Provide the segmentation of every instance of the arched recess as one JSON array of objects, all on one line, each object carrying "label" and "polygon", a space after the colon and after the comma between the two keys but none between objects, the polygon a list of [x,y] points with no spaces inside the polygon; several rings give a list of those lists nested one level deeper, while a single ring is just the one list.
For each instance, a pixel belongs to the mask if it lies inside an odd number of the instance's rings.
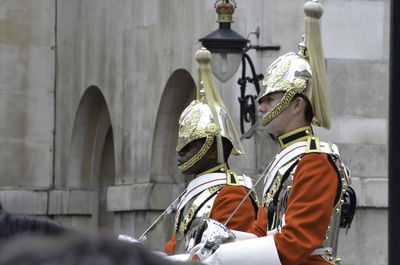
[{"label": "arched recess", "polygon": [[174,71],[168,80],[161,98],[160,100],[153,139],[152,153],[151,178],[151,182],[166,183],[172,183],[181,184],[185,182],[183,175],[180,172],[176,165],[176,149],[178,129],[178,120],[182,111],[195,97],[195,82],[188,71],[181,69]]},{"label": "arched recess", "polygon": [[65,181],[67,188],[92,191],[92,214],[91,218],[93,230],[110,230],[113,226],[113,214],[106,209],[106,201],[107,187],[115,184],[115,161],[113,131],[109,111],[104,97],[101,91],[96,86],[91,86],[86,90],[81,99],[75,118],[72,136],[67,178]]}]

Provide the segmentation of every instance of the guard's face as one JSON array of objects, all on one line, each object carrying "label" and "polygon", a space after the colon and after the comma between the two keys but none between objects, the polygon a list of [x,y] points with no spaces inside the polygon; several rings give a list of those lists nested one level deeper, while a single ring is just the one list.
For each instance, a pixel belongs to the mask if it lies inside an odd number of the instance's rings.
[{"label": "guard's face", "polygon": [[[277,92],[269,94],[268,94],[261,99],[259,101],[259,105],[258,110],[260,113],[262,117],[263,117],[272,110],[275,106],[279,104],[284,95],[284,92]],[[265,126],[265,130],[269,133],[273,134],[274,136],[278,136],[284,133],[285,133],[285,124],[288,122],[287,117],[288,113],[287,109],[284,109],[278,116],[273,119]]]},{"label": "guard's face", "polygon": [[[186,162],[195,155],[197,154],[203,145],[205,140],[203,137],[202,139],[198,139],[188,144],[177,153],[177,165],[179,166],[185,163]],[[191,167],[184,171],[182,173],[186,175],[189,175],[201,173],[203,170],[205,157],[207,157],[207,152],[200,160]]]},{"label": "guard's face", "polygon": [[262,116],[264,116],[274,108],[281,100],[284,95],[284,92],[278,92],[274,93],[268,94],[261,99],[260,99],[259,103],[259,107],[258,109]]}]

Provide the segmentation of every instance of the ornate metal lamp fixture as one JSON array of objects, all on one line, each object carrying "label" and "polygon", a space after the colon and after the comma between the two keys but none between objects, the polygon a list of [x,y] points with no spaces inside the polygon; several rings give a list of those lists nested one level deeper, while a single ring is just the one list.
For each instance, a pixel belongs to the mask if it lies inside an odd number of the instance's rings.
[{"label": "ornate metal lamp fixture", "polygon": [[[235,0],[217,0],[214,5],[218,14],[218,18],[219,28],[215,31],[199,40],[205,48],[207,48],[213,55],[211,62],[213,72],[221,82],[225,82],[231,78],[236,72],[241,62],[242,64],[242,76],[238,81],[241,90],[241,94],[239,98],[240,108],[240,125],[241,133],[244,134],[244,122],[254,125],[256,121],[256,103],[255,101],[256,95],[246,95],[246,85],[248,81],[253,84],[258,95],[260,90],[259,81],[263,79],[263,74],[256,74],[253,62],[250,57],[246,52],[252,48],[258,51],[269,50],[279,50],[281,46],[266,46],[252,45],[249,40],[243,37],[231,29],[232,16],[237,5]],[[252,77],[246,76],[246,60],[251,68]],[[254,33],[259,37],[259,27]],[[251,135],[246,138],[252,137],[252,133]]]}]

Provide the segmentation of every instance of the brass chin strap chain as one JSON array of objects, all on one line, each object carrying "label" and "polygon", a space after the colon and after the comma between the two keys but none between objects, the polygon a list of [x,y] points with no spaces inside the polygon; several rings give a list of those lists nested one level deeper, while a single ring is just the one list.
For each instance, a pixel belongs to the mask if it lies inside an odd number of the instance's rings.
[{"label": "brass chin strap chain", "polygon": [[203,145],[197,154],[196,154],[183,164],[177,167],[182,171],[183,172],[190,168],[202,158],[210,148],[212,146],[214,139],[214,135],[207,135],[205,143]]},{"label": "brass chin strap chain", "polygon": [[287,91],[282,99],[271,111],[267,113],[267,115],[262,118],[260,124],[264,127],[273,119],[279,115],[282,111],[286,109],[292,100],[295,95],[300,92],[296,89],[292,89],[288,91]]}]

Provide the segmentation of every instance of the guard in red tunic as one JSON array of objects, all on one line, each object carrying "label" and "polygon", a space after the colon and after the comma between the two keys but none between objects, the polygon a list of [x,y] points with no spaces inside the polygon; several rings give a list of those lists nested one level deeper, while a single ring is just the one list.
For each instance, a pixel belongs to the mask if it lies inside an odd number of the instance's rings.
[{"label": "guard in red tunic", "polygon": [[251,231],[260,237],[223,244],[209,257],[202,261],[207,264],[272,264],[295,265],[339,264],[341,259],[336,256],[339,227],[349,224],[347,216],[341,216],[344,203],[349,197],[350,172],[341,160],[337,146],[332,143],[320,141],[313,131],[312,125],[329,128],[330,124],[327,99],[325,66],[319,34],[318,20],[322,14],[322,7],[316,0],[305,3],[306,22],[305,41],[299,45],[300,51],[283,55],[273,62],[267,70],[263,83],[263,87],[258,97],[261,124],[267,132],[273,135],[282,148],[268,167],[264,182],[263,193],[263,205],[267,213],[267,226],[262,227],[265,222],[259,223],[258,228],[263,228],[263,231]]},{"label": "guard in red tunic", "polygon": [[[199,80],[197,88],[197,98],[182,113],[179,122],[179,135],[177,149],[178,156],[177,160],[179,169],[186,175],[194,178],[188,185],[177,206],[177,213],[174,233],[171,240],[166,244],[164,251],[169,255],[186,253],[199,243],[201,236],[201,231],[204,226],[204,219],[209,218],[225,223],[252,187],[252,182],[250,178],[244,175],[238,175],[229,169],[227,160],[231,152],[236,156],[244,153],[241,143],[231,119],[219,95],[212,78],[210,65],[211,53],[203,48],[196,53],[196,59],[199,63]],[[256,218],[258,205],[255,194],[251,193],[228,222],[227,227],[234,230],[249,231]]]}]

